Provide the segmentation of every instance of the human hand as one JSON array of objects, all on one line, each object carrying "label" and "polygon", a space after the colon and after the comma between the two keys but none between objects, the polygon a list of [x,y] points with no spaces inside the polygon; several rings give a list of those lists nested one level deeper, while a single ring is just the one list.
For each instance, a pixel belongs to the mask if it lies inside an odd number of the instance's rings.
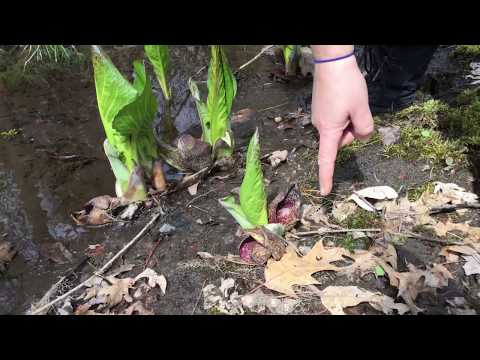
[{"label": "human hand", "polygon": [[333,175],[337,153],[340,148],[349,144],[355,139],[368,140],[374,129],[373,121],[368,102],[368,92],[365,80],[358,67],[355,57],[353,56],[342,60],[315,65],[314,83],[312,97],[312,123],[317,129],[319,133],[319,149],[318,158],[320,191],[321,195],[328,195],[332,189]]}]

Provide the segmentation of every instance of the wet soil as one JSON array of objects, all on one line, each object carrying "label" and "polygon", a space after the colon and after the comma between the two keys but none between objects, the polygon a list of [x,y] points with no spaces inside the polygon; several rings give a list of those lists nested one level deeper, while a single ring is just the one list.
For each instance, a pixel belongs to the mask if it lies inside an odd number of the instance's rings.
[{"label": "wet soil", "polygon": [[[230,193],[241,184],[244,148],[250,133],[239,134],[237,161],[235,168],[227,173],[212,174],[199,185],[197,196],[205,195],[188,204],[195,198],[185,191],[161,198],[160,207],[144,211],[131,222],[97,228],[77,227],[68,215],[93,197],[105,194],[114,195],[114,178],[102,150],[104,135],[97,108],[92,69],[87,65],[50,75],[43,84],[18,92],[8,92],[0,97],[0,130],[21,129],[20,135],[9,140],[0,139],[0,238],[13,243],[19,252],[4,274],[0,275],[0,314],[22,314],[52,286],[59,278],[83,259],[85,250],[89,245],[102,244],[106,253],[89,266],[83,266],[71,284],[77,283],[92,273],[92,266],[101,266],[107,258],[121,249],[161,208],[164,213],[145,237],[123,258],[122,262],[135,264],[134,273],[140,272],[150,257],[149,266],[166,276],[169,285],[165,297],[153,289],[145,303],[158,314],[205,314],[200,297],[202,288],[206,283],[217,282],[220,277],[236,277],[242,294],[256,287],[262,279],[262,267],[245,268],[234,264],[212,264],[199,259],[196,252],[202,251],[221,255],[236,254],[240,239],[235,236],[237,226],[234,220],[218,203],[218,199]],[[311,79],[294,79],[287,83],[273,81],[270,74],[279,65],[267,54],[238,74],[238,93],[234,105],[234,112],[247,107],[257,110],[257,122],[261,136],[262,154],[285,149],[290,153],[288,161],[273,171],[267,163],[264,167],[270,199],[281,189],[296,181],[304,188],[316,188],[316,153],[317,139],[314,129],[310,126],[281,130],[273,119],[297,110],[311,90]],[[396,189],[420,185],[431,178],[430,171],[422,171],[424,163],[385,158],[380,145],[374,144],[359,151],[348,161],[339,165],[336,171],[334,192],[338,197],[350,193],[353,188],[370,185],[389,185]],[[208,64],[208,48],[200,46],[174,46],[172,50],[172,79],[177,129],[182,133],[198,123],[195,106],[188,92],[187,79]],[[457,296],[467,296],[478,310],[479,279],[464,277],[462,268],[453,270],[458,275],[448,288],[436,297],[422,295],[417,302],[428,313],[445,313],[445,299]],[[434,261],[440,248],[429,243],[413,240],[397,247],[400,263],[423,264]],[[445,56],[447,50],[441,49],[429,69],[430,82],[444,83],[446,72],[453,79],[460,79],[462,74]],[[141,47],[134,46],[126,48],[109,48],[108,52],[124,74],[131,74],[131,60],[142,55]],[[260,46],[228,46],[228,55],[233,68],[237,68],[258,53]],[[453,174],[437,173],[433,179],[455,182],[468,189],[472,188],[472,174],[466,169]],[[300,306],[295,312],[316,314],[324,312],[319,302],[311,301]],[[359,280],[363,287],[377,290],[381,285],[373,277]],[[322,274],[322,287],[347,281]],[[165,222],[176,228],[171,234],[160,234],[159,229]],[[451,92],[452,86],[437,86],[435,96],[445,95],[444,88]],[[207,73],[204,69],[196,77],[204,81]],[[359,311],[376,312],[361,306]]]}]

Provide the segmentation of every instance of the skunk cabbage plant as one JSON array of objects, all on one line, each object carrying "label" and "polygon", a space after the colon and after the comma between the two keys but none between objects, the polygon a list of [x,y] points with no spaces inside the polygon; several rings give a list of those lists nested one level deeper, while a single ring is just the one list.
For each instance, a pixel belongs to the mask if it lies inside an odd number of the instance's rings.
[{"label": "skunk cabbage plant", "polygon": [[229,66],[227,58],[223,49],[220,45],[211,45],[211,58],[209,66],[207,86],[208,90],[208,95],[206,103],[201,101],[200,93],[196,83],[191,78],[189,81],[190,90],[194,99],[195,99],[202,127],[202,140],[212,146],[213,158],[219,158],[230,157],[233,153],[234,143],[230,125],[230,117],[233,101],[236,95],[237,89],[237,84],[233,72]]},{"label": "skunk cabbage plant", "polygon": [[[171,105],[172,95],[168,80],[169,54],[167,45],[145,45],[145,53],[150,62],[153,66],[155,74],[162,91],[165,101],[165,107],[163,113],[162,122],[163,132],[161,140],[169,144],[177,135],[177,131],[174,125],[174,122],[171,115]],[[168,151],[161,149],[161,155],[168,156]]]},{"label": "skunk cabbage plant", "polygon": [[139,61],[134,61],[134,80],[133,84],[126,80],[99,46],[92,45],[92,57],[98,106],[100,115],[107,138],[104,144],[104,149],[116,178],[116,188],[117,196],[127,198],[131,200],[142,200],[146,198],[146,189],[144,176],[151,176],[153,171],[153,163],[158,157],[158,148],[153,131],[153,122],[157,109],[157,101],[153,94],[150,79],[146,74],[143,62]]},{"label": "skunk cabbage plant", "polygon": [[283,49],[283,54],[285,65],[285,71],[286,75],[295,75],[298,65],[299,56],[300,52],[300,46],[298,45],[281,45],[282,51]]},{"label": "skunk cabbage plant", "polygon": [[220,204],[225,207],[240,225],[244,229],[248,230],[267,225],[268,221],[267,197],[264,185],[262,168],[260,158],[259,134],[257,129],[255,133],[251,139],[248,147],[245,174],[240,189],[240,204],[237,204],[233,196],[229,196],[219,200]]}]

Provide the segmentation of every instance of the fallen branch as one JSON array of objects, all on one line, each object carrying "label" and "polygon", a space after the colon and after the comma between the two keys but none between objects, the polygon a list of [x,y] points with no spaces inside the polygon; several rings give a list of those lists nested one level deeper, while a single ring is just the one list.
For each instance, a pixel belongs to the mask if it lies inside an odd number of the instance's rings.
[{"label": "fallen branch", "polygon": [[459,242],[447,240],[443,240],[426,236],[410,232],[402,233],[391,232],[391,234],[399,236],[406,236],[411,238],[415,238],[421,240],[437,243],[445,245],[466,245],[462,242]]},{"label": "fallen branch", "polygon": [[152,217],[152,218],[136,236],[128,243],[114,256],[99,270],[86,280],[77,286],[66,293],[58,297],[54,300],[32,312],[32,315],[36,315],[48,309],[55,304],[63,300],[75,292],[81,289],[88,283],[98,276],[102,276],[112,265],[115,261],[119,258],[135,244],[138,242],[138,241],[156,221],[157,221],[161,214],[159,213]]},{"label": "fallen branch", "polygon": [[324,229],[326,230],[320,229],[315,231],[299,232],[295,233],[295,235],[299,236],[320,235],[334,233],[338,233],[359,232],[380,232],[384,230],[376,228],[371,228],[369,229],[342,229],[332,230]]},{"label": "fallen branch", "polygon": [[480,209],[480,203],[464,203],[466,204],[446,205],[431,208],[429,212],[430,215],[435,214],[455,211],[459,209]]}]

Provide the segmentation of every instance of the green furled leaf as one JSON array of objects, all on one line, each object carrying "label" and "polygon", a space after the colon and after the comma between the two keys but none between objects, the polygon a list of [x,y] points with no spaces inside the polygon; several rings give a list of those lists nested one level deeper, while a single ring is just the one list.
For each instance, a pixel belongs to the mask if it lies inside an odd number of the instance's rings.
[{"label": "green furled leaf", "polygon": [[201,101],[200,94],[198,87],[195,81],[191,77],[188,82],[190,91],[195,101],[201,124],[202,128],[202,140],[207,143],[212,144],[211,137],[211,125],[207,105]]},{"label": "green furled leaf", "polygon": [[225,53],[220,45],[211,45],[211,58],[207,83],[208,91],[207,105],[208,117],[210,121],[210,126],[211,134],[210,143],[213,147],[218,140],[222,139],[230,128],[229,118],[232,106],[233,100],[236,94],[237,86],[235,78],[232,71],[229,66]]},{"label": "green furled leaf", "polygon": [[108,140],[111,146],[115,148],[122,158],[123,153],[129,153],[129,149],[125,138],[114,129],[112,125],[115,118],[122,109],[136,99],[138,93],[134,87],[126,80],[114,65],[108,56],[98,45],[92,45],[92,58],[98,106],[100,115],[105,131]]},{"label": "green furled leaf", "polygon": [[250,141],[247,153],[246,166],[245,174],[240,189],[240,201],[241,207],[250,222],[256,225],[264,225],[268,223],[267,202],[267,196],[264,186],[262,169],[260,159],[260,149],[258,127]]},{"label": "green furled leaf", "polygon": [[233,216],[240,226],[244,229],[253,229],[257,227],[251,223],[247,218],[246,214],[243,211],[240,205],[236,203],[233,196],[229,196],[218,200],[220,204]]},{"label": "green furled leaf", "polygon": [[377,277],[385,276],[385,272],[383,268],[382,267],[377,265],[374,270]]},{"label": "green furled leaf", "polygon": [[103,145],[105,153],[108,159],[116,179],[116,193],[118,197],[122,197],[125,192],[127,191],[130,173],[123,163],[121,161],[118,153],[109,142],[106,138]]},{"label": "green furled leaf", "polygon": [[112,127],[127,140],[131,149],[128,153],[124,154],[124,161],[128,169],[132,170],[135,165],[142,165],[146,170],[151,170],[152,161],[158,157],[157,145],[153,131],[153,122],[157,109],[157,101],[152,91],[151,82],[145,71],[145,65],[140,61],[134,61],[134,67],[135,77],[134,88],[138,90],[138,95],[134,101],[128,104],[121,109],[113,121]]},{"label": "green furled leaf", "polygon": [[295,71],[298,59],[300,49],[300,45],[281,45],[283,52],[285,64],[286,73],[289,74],[293,74]]},{"label": "green furled leaf", "polygon": [[145,52],[148,58],[152,64],[159,83],[165,98],[169,102],[171,98],[170,86],[169,88],[167,77],[168,67],[169,62],[168,45],[145,45]]}]

